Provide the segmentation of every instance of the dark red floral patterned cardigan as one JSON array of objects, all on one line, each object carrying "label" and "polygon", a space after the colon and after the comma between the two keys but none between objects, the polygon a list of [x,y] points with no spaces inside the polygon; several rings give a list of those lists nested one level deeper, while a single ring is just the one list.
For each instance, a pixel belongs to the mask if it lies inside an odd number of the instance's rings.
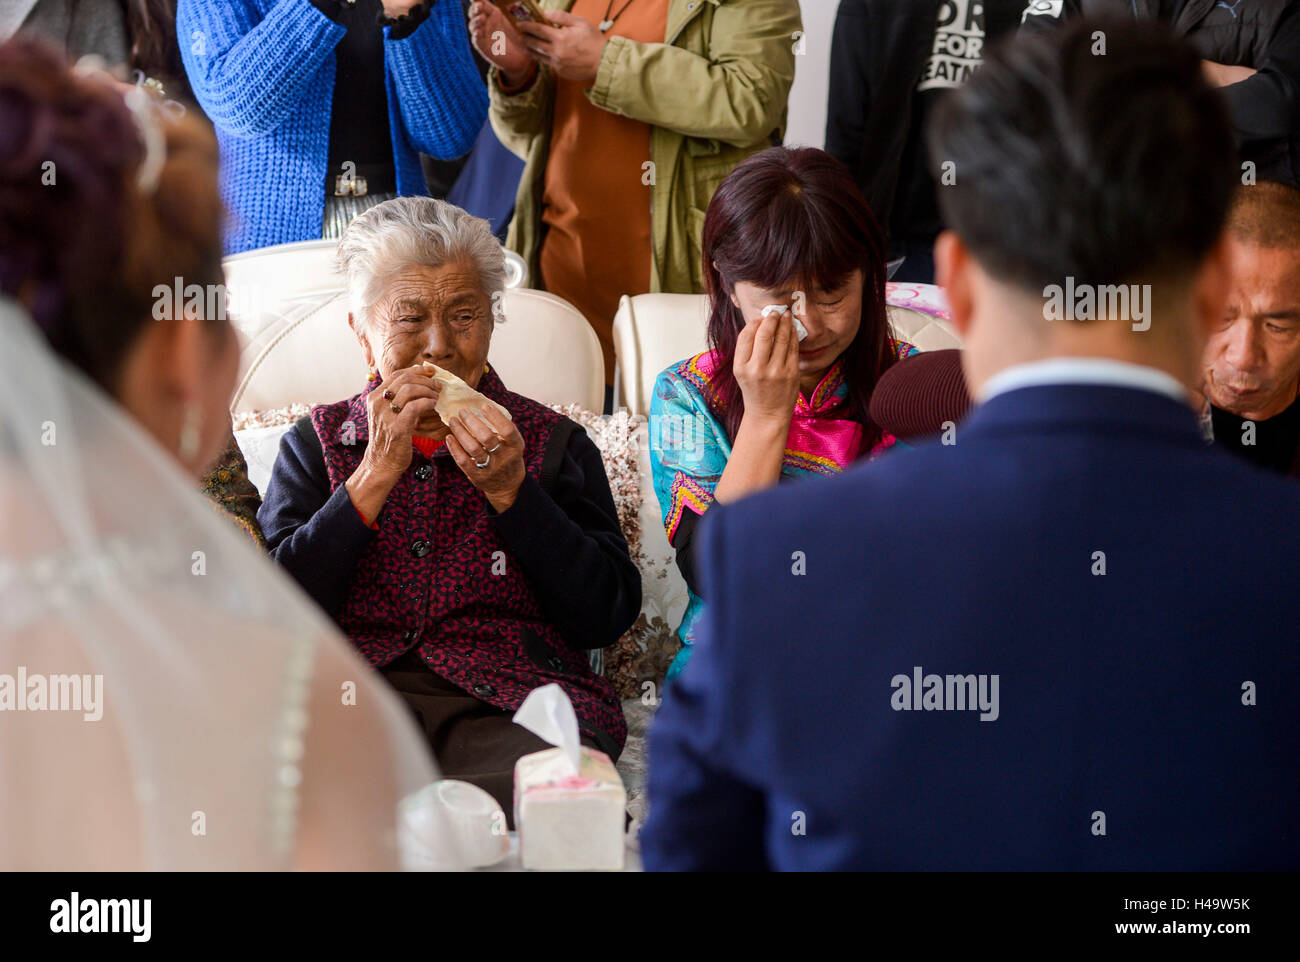
[{"label": "dark red floral patterned cardigan", "polygon": [[640,576],[628,553],[598,449],[579,427],[542,405],[506,390],[494,372],[486,371],[478,390],[508,408],[525,442],[526,478],[513,506],[498,515],[443,449],[429,458],[417,451],[372,529],[354,511],[344,485],[361,461],[368,439],[367,390],[349,400],[319,407],[285,435],[258,518],[274,556],[333,617],[371,664],[379,669],[414,647],[433,671],[484,701],[512,712],[535,687],[556,681],[568,692],[582,729],[616,759],[626,739],[626,723],[611,684],[591,671],[587,650],[613,644],[636,618],[641,602]]}]

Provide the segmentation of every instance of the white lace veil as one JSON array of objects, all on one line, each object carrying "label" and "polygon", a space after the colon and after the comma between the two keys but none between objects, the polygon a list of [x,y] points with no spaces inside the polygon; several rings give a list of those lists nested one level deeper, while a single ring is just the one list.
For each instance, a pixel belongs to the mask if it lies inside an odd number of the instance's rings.
[{"label": "white lace veil", "polygon": [[[237,869],[398,867],[399,801],[435,779],[432,760],[405,707],[304,594],[205,500],[174,463],[113,401],[54,354],[17,305],[0,299],[0,869]],[[424,813],[417,845],[424,867],[455,867],[463,863],[441,821]]]}]

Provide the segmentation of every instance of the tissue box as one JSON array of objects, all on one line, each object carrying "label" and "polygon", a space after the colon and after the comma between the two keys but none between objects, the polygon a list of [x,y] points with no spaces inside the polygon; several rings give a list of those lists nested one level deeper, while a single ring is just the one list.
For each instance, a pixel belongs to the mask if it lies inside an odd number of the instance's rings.
[{"label": "tissue box", "polygon": [[621,871],[624,863],[626,793],[620,777],[607,755],[583,746],[579,773],[575,776],[562,748],[554,748],[523,756],[517,761],[514,772],[515,821],[519,836],[521,862],[524,869],[557,871],[572,870],[598,870]]}]

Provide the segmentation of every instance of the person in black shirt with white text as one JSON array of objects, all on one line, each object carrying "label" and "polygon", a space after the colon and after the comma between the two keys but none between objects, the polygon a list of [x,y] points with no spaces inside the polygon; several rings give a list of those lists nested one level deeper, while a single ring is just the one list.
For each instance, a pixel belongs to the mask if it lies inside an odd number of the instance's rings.
[{"label": "person in black shirt with white text", "polygon": [[932,107],[941,94],[964,83],[982,62],[985,45],[1018,26],[1025,0],[841,0],[834,27],[826,150],[849,167],[889,239],[890,258],[906,258],[894,277],[896,281],[933,282],[933,242],[943,226],[936,201],[936,184],[928,170],[922,133]]}]

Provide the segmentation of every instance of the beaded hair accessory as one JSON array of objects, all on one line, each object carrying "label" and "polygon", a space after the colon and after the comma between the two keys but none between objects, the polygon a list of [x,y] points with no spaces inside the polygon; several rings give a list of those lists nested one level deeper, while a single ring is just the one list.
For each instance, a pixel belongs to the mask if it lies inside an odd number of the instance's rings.
[{"label": "beaded hair accessory", "polygon": [[[141,83],[127,89],[123,99],[132,115],[145,151],[145,155],[136,174],[137,187],[146,195],[156,192],[166,159],[166,140],[155,109],[155,102]],[[103,57],[94,54],[81,57],[73,68],[77,74],[84,76],[103,73],[107,79],[119,84],[112,76]]]},{"label": "beaded hair accessory", "polygon": [[151,97],[141,86],[131,88],[124,96],[124,100],[134,119],[145,149],[145,154],[136,176],[137,185],[144,194],[151,194],[156,191],[166,159],[166,140]]}]

